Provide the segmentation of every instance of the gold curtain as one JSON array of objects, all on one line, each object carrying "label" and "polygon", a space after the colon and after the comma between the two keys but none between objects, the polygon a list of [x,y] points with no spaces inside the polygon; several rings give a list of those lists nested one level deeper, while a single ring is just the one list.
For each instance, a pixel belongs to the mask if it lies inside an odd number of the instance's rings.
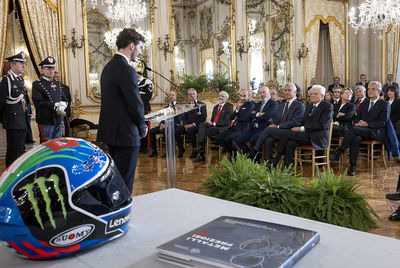
[{"label": "gold curtain", "polygon": [[400,39],[400,31],[399,27],[394,28],[393,26],[387,34],[387,73],[392,73],[395,78],[397,77],[397,73],[399,53]]},{"label": "gold curtain", "polygon": [[339,77],[344,81],[345,75],[345,38],[342,29],[338,26],[336,25],[335,21],[330,20],[329,23],[329,30],[331,49],[332,58],[334,75]]},{"label": "gold curtain", "polygon": [[41,62],[46,56],[51,56],[55,58],[58,66],[61,66],[60,57],[59,27],[59,25],[57,10],[54,10],[54,6],[49,5],[49,3],[45,1],[18,0],[21,10],[22,19],[32,54],[32,56],[37,64]]},{"label": "gold curtain", "polygon": [[8,13],[9,5],[9,1],[0,1],[0,26],[0,60],[0,74],[1,74],[3,67],[3,62],[5,50],[6,40],[7,25]]},{"label": "gold curtain", "polygon": [[307,87],[310,83],[312,78],[315,77],[318,55],[319,36],[320,26],[320,20],[316,20],[311,26],[312,27],[307,28],[306,39],[306,45],[309,49],[309,52],[307,58],[307,64],[306,83]]}]

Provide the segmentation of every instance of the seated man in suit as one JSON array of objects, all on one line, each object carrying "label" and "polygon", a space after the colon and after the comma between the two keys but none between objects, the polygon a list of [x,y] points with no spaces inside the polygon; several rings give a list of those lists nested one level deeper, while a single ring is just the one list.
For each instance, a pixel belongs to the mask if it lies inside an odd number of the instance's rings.
[{"label": "seated man in suit", "polygon": [[384,85],[382,89],[382,94],[386,94],[386,92],[389,86],[392,86],[396,87],[397,90],[399,90],[399,84],[395,82],[394,82],[393,78],[393,74],[388,74],[387,77],[387,83],[385,84]]},{"label": "seated man in suit", "polygon": [[[178,127],[175,132],[176,141],[179,149],[178,158],[182,158],[185,151],[183,141],[182,134],[188,133],[189,138],[192,146],[192,152],[190,158],[197,158],[197,148],[196,135],[198,131],[199,125],[205,121],[207,117],[207,112],[206,105],[204,103],[197,100],[197,92],[194,88],[190,88],[187,92],[190,103],[194,105],[194,107],[199,107],[195,109],[194,109],[183,114],[183,126]],[[204,105],[200,107],[200,104],[204,104]]]},{"label": "seated man in suit", "polygon": [[349,88],[343,88],[341,92],[341,102],[334,104],[333,127],[333,136],[335,137],[340,136],[344,136],[346,131],[352,127],[352,121],[355,114],[355,110],[356,108],[355,104],[351,103],[350,101],[352,97],[352,90]]},{"label": "seated man in suit", "polygon": [[213,109],[211,120],[207,120],[200,124],[198,134],[198,140],[199,158],[193,162],[205,162],[205,150],[204,145],[206,136],[215,136],[222,133],[224,131],[229,128],[230,124],[230,117],[233,111],[233,105],[227,102],[229,96],[227,92],[221,91],[218,96],[219,104],[215,105]]},{"label": "seated man in suit", "polygon": [[[157,150],[157,145],[156,136],[157,134],[161,134],[165,135],[165,130],[166,124],[165,126],[165,121],[161,121],[159,125],[151,129],[149,133],[150,139],[151,154],[148,156],[152,158],[157,156],[158,155]],[[166,106],[163,108],[173,107],[176,105],[176,101],[177,95],[176,91],[172,90],[171,89],[168,93],[169,102],[171,102]],[[181,118],[179,115],[174,117],[174,121],[175,129],[179,126],[180,126],[180,122]]]},{"label": "seated man in suit", "polygon": [[235,120],[230,128],[226,130],[216,137],[216,143],[222,146],[225,152],[228,152],[232,158],[232,153],[234,149],[233,141],[236,137],[252,128],[251,125],[252,111],[254,107],[254,103],[250,100],[252,91],[244,89],[239,90],[239,99],[237,103],[236,108],[231,115],[230,120]]},{"label": "seated man in suit", "polygon": [[250,151],[246,143],[250,142],[251,146],[254,146],[258,138],[264,129],[270,124],[272,120],[275,116],[279,105],[277,101],[271,99],[270,94],[269,88],[266,86],[262,86],[258,91],[261,101],[257,103],[254,107],[253,111],[251,112],[252,128],[238,136],[235,141],[240,149],[244,154],[248,154]]},{"label": "seated man in suit", "polygon": [[348,171],[348,176],[355,176],[357,156],[358,158],[359,145],[362,140],[370,140],[372,139],[381,141],[385,141],[385,126],[390,114],[390,108],[389,103],[379,97],[382,90],[382,86],[380,82],[376,81],[369,82],[368,92],[369,100],[364,100],[361,105],[359,111],[356,116],[354,126],[345,134],[343,142],[337,151],[331,156],[331,160],[338,160],[343,152],[350,146],[350,155],[349,159],[350,165]]},{"label": "seated man in suit", "polygon": [[340,77],[335,77],[333,81],[333,84],[329,85],[328,90],[332,92],[333,92],[333,89],[338,87],[343,88],[344,88],[344,85],[342,84],[340,84]]},{"label": "seated man in suit", "polygon": [[293,163],[295,148],[301,145],[310,144],[317,150],[325,150],[329,143],[329,124],[333,114],[333,107],[330,103],[323,101],[326,89],[323,86],[315,85],[309,90],[308,94],[310,102],[306,107],[304,115],[300,126],[294,127],[290,129],[282,131],[279,136],[275,137],[280,141],[277,147],[277,152],[275,157],[271,163],[272,166],[276,166],[280,161],[283,154],[284,156],[284,165],[288,166]]},{"label": "seated man in suit", "polygon": [[365,87],[361,85],[357,85],[355,88],[355,97],[354,101],[356,109],[355,113],[357,114],[361,105],[363,101],[367,99],[366,96],[366,89]]},{"label": "seated man in suit", "polygon": [[333,97],[331,101],[331,103],[335,105],[336,104],[340,104],[341,100],[341,94],[342,88],[339,86],[333,88]]},{"label": "seated man in suit", "polygon": [[298,100],[296,96],[297,92],[297,87],[293,83],[289,83],[284,86],[284,95],[286,100],[281,102],[277,113],[271,124],[262,132],[251,152],[249,157],[253,159],[257,156],[260,151],[262,145],[264,144],[264,159],[268,161],[272,161],[272,156],[273,144],[278,141],[277,137],[284,131],[300,125],[304,114],[305,106],[302,102]]}]

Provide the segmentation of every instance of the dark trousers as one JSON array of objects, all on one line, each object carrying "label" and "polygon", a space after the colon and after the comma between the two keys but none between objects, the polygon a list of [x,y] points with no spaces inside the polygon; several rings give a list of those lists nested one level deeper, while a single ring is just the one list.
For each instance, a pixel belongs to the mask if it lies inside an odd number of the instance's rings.
[{"label": "dark trousers", "polygon": [[6,132],[7,145],[5,163],[6,161],[6,167],[7,167],[11,164],[20,156],[24,153],[25,139],[27,134],[27,130],[11,130],[7,129]]},{"label": "dark trousers", "polygon": [[347,132],[351,130],[349,128],[342,125],[334,125],[333,128],[332,136],[335,137],[344,137]]},{"label": "dark trousers", "polygon": [[279,143],[277,147],[277,155],[274,160],[275,166],[279,161],[282,155],[284,155],[284,166],[288,166],[293,163],[294,154],[297,147],[301,145],[311,144],[309,133],[305,132],[287,130],[283,130],[279,139]]},{"label": "dark trousers", "polygon": [[[345,134],[343,142],[340,148],[339,147],[340,152],[344,152],[346,149],[350,147],[349,152],[349,162],[350,164],[355,166],[357,161],[359,149],[359,146],[362,140],[366,140],[377,139],[377,138],[372,136],[371,133],[370,129],[367,127],[363,127],[355,126],[352,128]],[[385,140],[380,140],[383,141]]]},{"label": "dark trousers", "polygon": [[155,126],[157,127],[152,128],[149,133],[150,139],[150,144],[151,150],[153,153],[157,153],[157,144],[156,135],[159,134],[165,134],[165,129],[160,130],[160,126]]},{"label": "dark trousers", "polygon": [[209,125],[206,123],[201,123],[199,127],[198,134],[198,144],[200,149],[200,153],[203,153],[204,155],[205,147],[204,149],[205,138],[208,136],[215,136],[219,134],[220,132],[220,128],[218,127],[213,126]]},{"label": "dark trousers", "polygon": [[272,157],[273,145],[279,141],[279,137],[286,131],[289,131],[286,129],[274,128],[270,128],[266,127],[262,132],[253,147],[254,150],[258,152],[261,150],[262,146],[264,146],[264,156],[265,160],[271,161]]},{"label": "dark trousers", "polygon": [[112,157],[121,175],[125,182],[128,189],[129,193],[132,193],[133,186],[136,167],[138,155],[140,147],[138,146],[133,147],[133,146],[109,146],[110,156]]},{"label": "dark trousers", "polygon": [[182,151],[184,150],[183,137],[181,136],[185,134],[187,132],[193,149],[194,151],[196,147],[197,149],[197,144],[196,135],[198,131],[198,126],[191,127],[186,130],[183,126],[180,126],[175,129],[175,137],[179,150]]},{"label": "dark trousers", "polygon": [[257,128],[253,128],[249,131],[241,134],[236,138],[236,143],[242,152],[243,153],[245,154],[250,152],[250,150],[246,143],[249,142],[250,142],[251,146],[254,146],[263,131],[263,129]]},{"label": "dark trousers", "polygon": [[216,138],[216,143],[222,146],[225,152],[232,153],[234,149],[234,145],[233,143],[234,139],[238,137],[242,132],[235,127],[233,127],[223,132],[219,135]]}]

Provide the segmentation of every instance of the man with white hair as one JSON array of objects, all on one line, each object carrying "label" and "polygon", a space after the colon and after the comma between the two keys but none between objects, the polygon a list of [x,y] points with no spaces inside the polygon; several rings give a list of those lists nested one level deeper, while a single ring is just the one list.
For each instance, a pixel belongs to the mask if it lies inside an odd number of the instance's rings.
[{"label": "man with white hair", "polygon": [[226,91],[220,91],[218,97],[219,103],[214,106],[211,118],[211,120],[207,120],[200,124],[198,132],[198,146],[199,156],[194,162],[205,162],[205,147],[204,149],[205,138],[208,136],[215,136],[222,133],[224,131],[229,128],[230,124],[230,117],[233,111],[233,105],[227,102],[229,96]]},{"label": "man with white hair", "polygon": [[300,125],[284,131],[276,138],[279,140],[276,156],[270,164],[275,167],[279,162],[283,154],[285,156],[284,161],[285,167],[293,163],[294,153],[297,146],[310,144],[317,150],[321,151],[326,149],[329,144],[329,124],[333,114],[333,105],[323,100],[326,90],[322,85],[314,85],[308,92],[310,102],[306,107],[302,121]]},{"label": "man with white hair", "polygon": [[385,126],[390,114],[390,106],[388,102],[379,97],[382,91],[382,86],[380,82],[376,81],[369,82],[368,93],[369,98],[363,101],[356,115],[354,126],[345,134],[343,142],[337,151],[331,156],[331,160],[338,160],[343,152],[350,147],[349,158],[349,163],[350,165],[347,172],[349,176],[355,176],[356,170],[356,164],[359,150],[359,146],[362,140],[377,140],[385,142]]}]

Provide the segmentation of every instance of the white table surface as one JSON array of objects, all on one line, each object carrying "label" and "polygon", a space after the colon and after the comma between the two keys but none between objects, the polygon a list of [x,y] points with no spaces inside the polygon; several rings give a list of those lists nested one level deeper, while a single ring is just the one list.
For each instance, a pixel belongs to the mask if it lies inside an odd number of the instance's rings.
[{"label": "white table surface", "polygon": [[163,243],[172,239],[223,215],[248,218],[282,224],[318,231],[322,237],[320,243],[303,257],[295,266],[299,268],[325,267],[400,267],[400,240],[385,237],[362,232],[266,210],[217,199],[176,189],[171,189],[135,197],[133,205],[133,213],[129,226],[129,231],[125,236],[86,253],[59,260],[43,261],[32,261],[23,259],[15,255],[4,245],[0,247],[0,267],[66,267],[70,268],[87,267],[134,267],[143,268],[176,267],[156,260],[156,247]]}]

